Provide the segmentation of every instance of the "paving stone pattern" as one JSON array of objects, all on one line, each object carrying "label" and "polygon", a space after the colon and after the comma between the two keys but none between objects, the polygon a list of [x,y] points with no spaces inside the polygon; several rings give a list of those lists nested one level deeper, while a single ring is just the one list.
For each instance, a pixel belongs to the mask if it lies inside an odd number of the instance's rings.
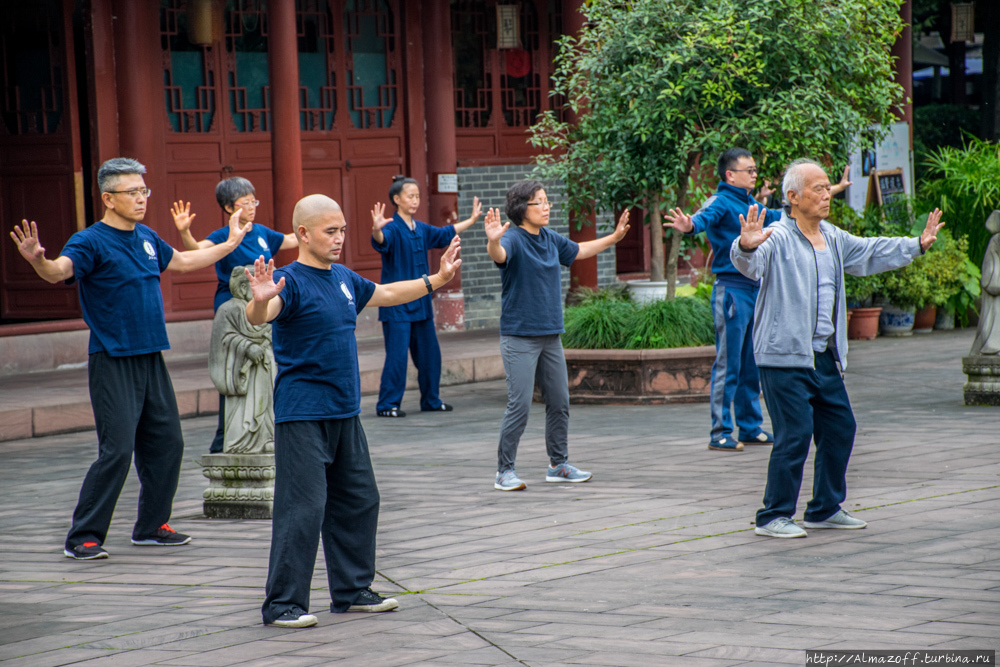
[{"label": "paving stone pattern", "polygon": [[61,556],[62,542],[83,476],[96,448],[92,432],[0,443],[0,554],[0,659],[6,667],[75,664],[111,666],[500,665],[712,666],[803,665],[806,649],[1000,649],[1000,411],[962,406],[960,359],[973,339],[968,331],[854,344],[847,379],[859,424],[846,507],[870,524],[862,531],[811,531],[807,539],[779,540],[754,536],[751,523],[763,491],[769,449],[749,446],[744,453],[709,452],[707,405],[641,407],[572,406],[571,461],[596,473],[593,482],[580,485],[544,484],[543,406],[534,406],[517,467],[529,489],[505,494],[492,489],[498,425],[504,410],[504,384],[499,381],[445,388],[444,398],[457,406],[453,414],[414,414],[402,420],[375,419],[373,398],[363,399],[364,417],[382,497],[376,589],[399,597],[400,611],[380,615],[330,614],[320,552],[311,606],[320,626],[301,630],[264,628],[259,615],[268,556],[270,522],[201,519],[202,476],[195,460],[206,450],[216,420],[205,416],[183,422],[188,447],[172,525],[195,536],[192,545],[174,548],[132,547],[128,540],[138,492],[134,473],[126,484],[108,540],[109,560],[77,563]]},{"label": "paving stone pattern", "polygon": [[[499,329],[501,284],[499,272],[486,250],[487,240],[481,218],[478,223],[462,234],[462,290],[465,297],[464,314],[466,330]],[[508,188],[515,181],[531,177],[532,164],[459,168],[459,213],[464,219],[471,211],[474,197],[479,197],[484,209],[497,208],[503,213]],[[564,197],[560,183],[546,188],[547,196],[555,205],[550,218],[550,227],[559,234],[568,235],[569,231]],[[604,287],[616,281],[616,262],[613,248],[598,254],[598,286]],[[598,234],[609,233],[608,222],[612,216],[604,215],[598,219]],[[569,288],[569,269],[563,269],[563,296]]]}]

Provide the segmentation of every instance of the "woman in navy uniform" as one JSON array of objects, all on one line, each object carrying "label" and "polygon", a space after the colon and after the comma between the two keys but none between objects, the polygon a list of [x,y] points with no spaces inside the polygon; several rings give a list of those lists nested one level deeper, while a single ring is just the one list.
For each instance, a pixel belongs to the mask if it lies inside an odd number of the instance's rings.
[{"label": "woman in navy uniform", "polygon": [[[404,417],[406,413],[400,407],[405,389],[408,349],[417,368],[421,411],[452,411],[452,406],[442,402],[439,396],[441,365],[441,355],[433,319],[432,298],[429,294],[419,299],[402,305],[379,308],[379,319],[382,323],[386,354],[376,411],[379,417]],[[447,247],[453,238],[476,222],[482,210],[478,198],[474,198],[472,217],[443,227],[435,227],[413,219],[421,203],[418,182],[405,176],[395,176],[388,197],[397,210],[390,220],[384,217],[385,205],[377,202],[371,213],[373,222],[371,244],[382,256],[381,284],[416,279],[428,274],[428,250]]]},{"label": "woman in navy uniform", "polygon": [[[283,234],[256,222],[236,250],[215,263],[218,282],[212,308],[216,311],[232,297],[228,284],[234,267],[252,265],[260,255],[268,262],[280,250],[298,248],[298,242],[294,233]],[[231,216],[237,209],[241,209],[241,220],[255,223],[256,210],[260,203],[256,197],[255,189],[250,180],[238,176],[224,179],[215,188],[216,201],[226,214]],[[205,240],[197,241],[190,232],[191,224],[196,215],[190,211],[191,203],[180,200],[173,204],[171,211],[174,223],[187,250],[209,248],[225,241],[227,228],[223,227],[212,232]],[[210,454],[223,452],[225,396],[219,394],[219,414],[217,430],[210,446]]]}]

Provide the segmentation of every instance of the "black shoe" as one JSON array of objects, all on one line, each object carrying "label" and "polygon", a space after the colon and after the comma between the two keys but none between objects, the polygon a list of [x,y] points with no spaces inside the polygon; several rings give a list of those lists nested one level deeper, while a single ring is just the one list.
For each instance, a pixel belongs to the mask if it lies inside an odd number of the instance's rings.
[{"label": "black shoe", "polygon": [[276,627],[299,628],[309,627],[317,625],[318,621],[317,617],[309,614],[298,608],[294,608],[286,612],[270,623],[265,624]]},{"label": "black shoe", "polygon": [[428,409],[421,411],[431,412],[438,411],[444,412],[448,412],[453,411],[453,406],[442,402],[440,406],[436,408]]},{"label": "black shoe", "polygon": [[73,547],[72,550],[64,547],[64,552],[65,556],[71,558],[79,560],[87,560],[108,558],[109,554],[97,542],[86,542]]},{"label": "black shoe", "polygon": [[377,410],[377,416],[381,417],[396,418],[401,418],[406,416],[406,412],[396,407],[392,407],[390,408],[381,410]]},{"label": "black shoe", "polygon": [[138,538],[134,536],[131,541],[133,545],[142,546],[177,546],[189,543],[192,540],[190,536],[176,532],[165,523],[152,535]]},{"label": "black shoe", "polygon": [[394,610],[398,607],[398,602],[392,598],[385,598],[369,588],[360,594],[353,604],[349,607],[348,612],[382,612]]}]

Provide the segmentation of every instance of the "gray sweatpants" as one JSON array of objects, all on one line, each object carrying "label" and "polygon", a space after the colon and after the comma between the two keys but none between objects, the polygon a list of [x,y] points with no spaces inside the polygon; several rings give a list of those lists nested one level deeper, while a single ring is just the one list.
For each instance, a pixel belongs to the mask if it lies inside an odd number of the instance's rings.
[{"label": "gray sweatpants", "polygon": [[552,467],[565,462],[568,458],[568,432],[569,402],[568,381],[565,359],[559,334],[542,336],[523,336],[501,335],[500,347],[506,375],[508,398],[506,410],[502,423],[498,451],[498,473],[514,469],[518,443],[527,423],[535,384],[539,387],[546,406],[546,448]]}]

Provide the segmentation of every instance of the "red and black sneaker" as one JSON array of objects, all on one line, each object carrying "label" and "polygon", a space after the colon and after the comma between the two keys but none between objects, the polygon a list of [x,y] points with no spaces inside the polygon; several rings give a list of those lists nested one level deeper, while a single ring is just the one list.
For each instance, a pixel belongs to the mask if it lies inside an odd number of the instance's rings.
[{"label": "red and black sneaker", "polygon": [[189,543],[192,540],[190,536],[176,532],[165,523],[153,534],[149,536],[139,537],[133,537],[131,541],[133,545],[142,546],[177,546]]},{"label": "red and black sneaker", "polygon": [[96,542],[86,542],[71,548],[64,548],[64,552],[65,556],[71,558],[79,560],[87,560],[108,558],[109,554]]}]

